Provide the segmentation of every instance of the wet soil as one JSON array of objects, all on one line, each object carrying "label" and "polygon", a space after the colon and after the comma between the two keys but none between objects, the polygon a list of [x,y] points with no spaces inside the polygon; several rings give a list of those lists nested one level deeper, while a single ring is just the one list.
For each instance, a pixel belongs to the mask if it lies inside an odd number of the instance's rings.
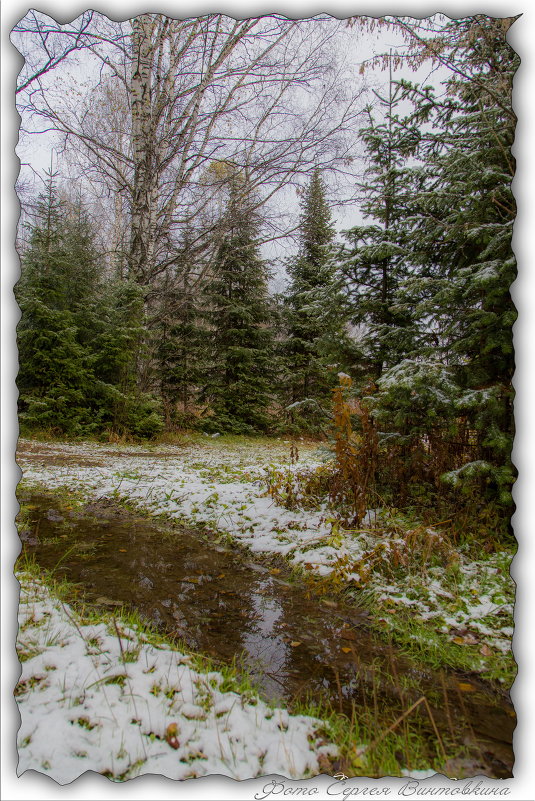
[{"label": "wet soil", "polygon": [[[75,465],[79,467],[90,467],[105,464],[105,457],[122,458],[131,458],[132,453],[115,450],[108,450],[101,448],[97,456],[82,456],[78,453],[55,449],[53,444],[36,442],[19,442],[17,449],[17,459],[28,459],[36,463],[41,463],[50,466]],[[176,455],[171,452],[143,452],[135,451],[135,457],[157,459],[171,458]]]},{"label": "wet soil", "polygon": [[[180,638],[190,647],[228,664],[238,658],[255,678],[263,696],[285,705],[307,698],[327,703],[347,715],[369,712],[378,721],[378,733],[422,696],[427,697],[435,723],[451,754],[463,751],[473,768],[467,775],[483,774],[494,778],[510,778],[513,761],[511,741],[516,719],[510,703],[476,678],[434,671],[416,664],[378,638],[367,623],[366,613],[334,600],[319,598],[305,585],[289,580],[284,568],[272,569],[246,556],[241,549],[212,544],[197,531],[157,523],[110,504],[90,504],[81,510],[70,510],[48,495],[19,498],[31,510],[30,524],[20,533],[25,553],[32,554],[40,566],[81,585],[85,601],[110,610],[124,606],[132,607],[163,632]],[[429,714],[422,703],[407,719],[410,727],[417,726],[427,734],[431,752],[437,753],[437,741]]]}]

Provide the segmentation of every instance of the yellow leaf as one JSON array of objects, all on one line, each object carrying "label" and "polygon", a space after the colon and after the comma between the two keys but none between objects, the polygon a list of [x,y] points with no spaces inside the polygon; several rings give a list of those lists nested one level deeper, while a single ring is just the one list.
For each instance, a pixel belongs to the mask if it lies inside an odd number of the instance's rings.
[{"label": "yellow leaf", "polygon": [[176,723],[172,723],[167,726],[165,738],[168,744],[175,750],[179,748],[180,744],[177,737],[178,733],[178,727]]},{"label": "yellow leaf", "polygon": [[452,638],[453,642],[462,645],[473,645],[478,643],[477,638],[469,632],[465,635],[461,636],[456,636]]},{"label": "yellow leaf", "polygon": [[118,552],[127,552],[127,549],[122,548],[118,550],[120,551]]},{"label": "yellow leaf", "polygon": [[341,648],[342,652],[347,653],[351,653],[352,649],[347,647],[343,647]]},{"label": "yellow leaf", "polygon": [[270,574],[275,575],[276,575],[280,574],[281,570],[277,568],[274,568],[270,570]]},{"label": "yellow leaf", "polygon": [[291,647],[296,647],[301,645],[302,643],[299,641],[293,641],[291,642],[290,643]]},{"label": "yellow leaf", "polygon": [[458,682],[457,687],[458,685],[458,689],[464,692],[471,692],[475,691],[476,688],[472,685],[464,682]]}]

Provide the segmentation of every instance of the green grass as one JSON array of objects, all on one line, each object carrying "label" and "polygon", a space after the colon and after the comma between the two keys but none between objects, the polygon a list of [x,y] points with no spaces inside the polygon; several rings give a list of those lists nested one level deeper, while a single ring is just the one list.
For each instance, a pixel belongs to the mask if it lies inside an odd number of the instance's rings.
[{"label": "green grass", "polygon": [[[511,652],[505,653],[495,650],[483,659],[479,649],[480,645],[457,644],[432,628],[428,622],[419,621],[403,610],[397,610],[395,615],[389,615],[390,627],[381,635],[382,639],[386,639],[414,660],[427,665],[434,670],[448,668],[463,673],[477,673],[479,678],[492,684],[498,688],[510,688],[516,676],[517,667]],[[381,614],[380,606],[375,613],[377,619]]]},{"label": "green grass", "polygon": [[[422,554],[408,546],[404,552],[411,559],[406,566],[397,568],[381,560],[376,563],[370,580],[357,590],[347,584],[342,565],[329,576],[319,579],[300,566],[290,568],[289,581],[304,582],[320,596],[341,597],[350,604],[371,610],[371,622],[375,624],[379,635],[400,647],[411,657],[434,668],[446,667],[463,672],[475,671],[486,680],[509,688],[517,672],[511,653],[504,654],[494,647],[491,654],[482,654],[476,645],[454,643],[446,632],[440,632],[440,619],[419,620],[416,614],[402,604],[378,600],[377,579],[395,583],[402,591],[411,585],[414,596],[425,603],[429,601],[427,586],[434,577],[432,569],[441,569],[441,562],[447,561],[447,549],[470,560],[477,560],[483,564],[492,558],[502,577],[508,577],[512,548],[504,548],[503,553],[490,554],[484,550],[488,544],[482,540],[458,542],[453,534],[443,554],[424,548]],[[250,555],[250,548],[235,541],[231,533],[219,531],[216,524],[203,523],[201,530],[193,519],[171,517],[164,512],[158,516],[117,494],[113,497],[120,506],[148,519],[163,520],[170,531],[162,530],[162,535],[173,537],[173,530],[180,526],[196,529],[207,544],[223,542],[237,548],[246,555]],[[210,449],[230,449],[262,447],[270,448],[283,441],[266,437],[224,435],[214,440],[199,433],[180,435],[180,442],[188,445],[197,444]],[[470,597],[470,582],[461,572],[458,562],[451,558],[445,569],[445,579],[455,601],[449,605],[441,601],[440,608],[430,605],[441,613],[453,615]],[[391,509],[377,527],[374,536],[379,547],[383,538],[388,539],[392,532],[402,538],[419,525],[416,512]],[[74,493],[67,486],[49,490],[40,485],[21,482],[18,495],[32,491],[49,493],[62,504],[76,508],[81,507],[89,498],[81,491]],[[500,600],[497,579],[480,571],[477,581],[478,594],[489,593],[498,607]],[[209,469],[218,480],[237,480],[240,472],[235,461],[232,465],[222,465]],[[261,556],[255,554],[255,559],[269,565],[281,563],[281,559],[269,555]],[[514,586],[511,580],[501,603],[512,603],[514,599]],[[27,525],[30,511],[23,508],[19,514],[21,526]],[[279,537],[292,539],[291,532],[279,531]],[[489,627],[493,628],[497,622],[489,619]],[[502,580],[500,586],[505,587],[507,583]],[[381,618],[388,622],[386,628]],[[381,570],[385,575],[375,574]]]},{"label": "green grass", "polygon": [[16,520],[17,524],[27,522],[31,519],[32,508],[32,504],[24,500],[25,496],[46,494],[59,503],[66,511],[81,509],[88,501],[88,495],[84,493],[83,489],[75,490],[69,485],[62,485],[54,487],[49,487],[41,482],[31,480],[23,479],[18,483],[16,495],[19,501],[20,507]]},{"label": "green grass", "polygon": [[[434,745],[429,746],[429,734],[418,726],[411,725],[408,733],[400,728],[388,734],[367,753],[361,754],[357,750],[360,745],[373,743],[379,733],[385,733],[391,722],[372,710],[359,710],[351,719],[334,711],[331,707],[308,703],[296,703],[289,706],[289,713],[309,715],[319,720],[316,736],[322,741],[336,743],[340,756],[331,764],[325,762],[323,772],[336,772],[339,768],[348,776],[369,776],[399,775],[402,767],[408,766],[405,751],[409,747],[409,768],[440,768],[442,756]],[[131,635],[128,630],[134,630],[137,638],[156,647],[171,647],[183,654],[184,662],[203,675],[197,683],[197,704],[209,712],[209,688],[217,688],[221,692],[235,692],[239,697],[242,704],[254,705],[258,703],[259,691],[254,680],[237,658],[230,664],[225,664],[216,659],[193,652],[179,639],[163,635],[145,621],[135,611],[120,609],[116,616],[87,604],[80,596],[78,587],[65,580],[59,580],[52,574],[42,573],[32,560],[21,560],[18,570],[42,581],[56,597],[73,608],[81,624],[105,623],[110,633],[120,635],[125,663],[130,661],[128,654],[135,653],[137,646],[129,646]],[[116,676],[108,677],[107,683],[124,684],[125,676],[119,671]],[[169,692],[170,688],[155,683],[151,691],[156,695]],[[76,721],[81,727],[90,728],[93,724],[82,716]],[[27,692],[31,687],[19,687],[19,692]],[[90,643],[94,648],[99,646],[95,639]]]},{"label": "green grass", "polygon": [[429,734],[429,729],[421,725],[421,720],[413,712],[395,720],[387,717],[379,710],[370,708],[354,710],[351,718],[339,714],[330,707],[319,705],[313,702],[302,702],[291,707],[291,713],[308,715],[323,721],[317,732],[319,737],[337,744],[340,753],[332,766],[335,772],[343,772],[348,778],[365,776],[369,777],[400,776],[402,769],[443,771],[446,760],[461,754],[459,747],[452,748],[439,732],[439,738]]}]

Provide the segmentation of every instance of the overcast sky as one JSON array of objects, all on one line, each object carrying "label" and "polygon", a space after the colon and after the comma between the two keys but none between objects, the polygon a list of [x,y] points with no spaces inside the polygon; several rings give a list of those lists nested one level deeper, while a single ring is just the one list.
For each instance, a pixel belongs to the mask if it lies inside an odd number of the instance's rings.
[{"label": "overcast sky", "polygon": [[[449,1],[438,3],[392,0],[385,2],[337,0],[325,2],[236,0],[183,0],[133,3],[126,0],[90,3],[90,7],[125,18],[146,9],[171,14],[179,7],[187,17],[217,10],[243,17],[276,11],[298,18],[327,10],[340,18],[355,13],[376,15],[394,13],[424,16],[440,10],[455,17],[481,12],[501,16],[523,13],[522,19],[514,25],[510,40],[523,58],[515,84],[515,108],[519,117],[515,150],[518,168],[514,186],[519,208],[513,246],[519,262],[519,278],[512,290],[520,315],[515,331],[517,369],[515,384],[518,394],[515,411],[518,432],[513,457],[521,474],[514,491],[519,510],[513,519],[522,554],[513,563],[513,575],[518,585],[514,650],[522,669],[511,693],[520,718],[515,734],[515,779],[504,783],[512,787],[511,798],[532,798],[534,781],[532,758],[535,735],[535,696],[532,678],[535,639],[532,635],[532,622],[535,609],[535,540],[532,523],[535,516],[535,416],[532,411],[535,388],[535,295],[533,192],[535,180],[534,116],[533,88],[535,81],[535,6],[525,0],[521,3]],[[17,435],[15,378],[17,365],[14,328],[18,315],[11,288],[18,275],[18,261],[14,248],[14,231],[19,209],[12,188],[18,170],[14,152],[17,123],[13,101],[13,87],[18,64],[8,40],[9,29],[27,12],[30,3],[19,0],[7,0],[0,5],[1,30],[2,124],[2,325],[1,348],[2,382],[2,498],[2,578],[1,584],[3,674],[2,755],[1,796],[7,799],[88,799],[112,797],[175,799],[185,797],[173,782],[153,779],[129,782],[127,788],[104,786],[100,776],[86,775],[72,786],[61,787],[32,772],[16,779],[15,733],[19,725],[11,693],[20,672],[13,645],[16,628],[17,588],[11,570],[17,547],[13,521],[17,508],[14,491],[19,474],[13,459]],[[250,797],[247,788],[214,776],[203,780],[195,791],[199,798],[230,799]],[[34,4],[47,13],[72,19],[88,6],[66,0],[44,1]]]},{"label": "overcast sky", "polygon": [[[357,96],[364,82],[385,93],[388,80],[388,72],[379,70],[367,71],[365,78],[360,75],[359,68],[363,61],[375,55],[403,45],[400,35],[392,31],[369,33],[343,25],[336,41],[341,44],[339,56],[345,59],[347,74]],[[324,176],[328,184],[327,190],[333,213],[333,220],[339,233],[363,221],[358,203],[351,199],[355,195],[357,181],[364,169],[363,150],[357,143],[351,153],[354,163],[346,167],[348,174],[342,177],[336,175],[336,184],[332,183],[328,174]],[[54,149],[58,137],[54,132],[22,137],[16,150],[22,164],[21,174],[26,185],[33,185],[35,194],[42,190],[45,171],[60,163]],[[45,78],[48,83],[58,83],[67,91],[69,86],[92,83],[92,76],[96,85],[99,78],[99,63],[86,50],[72,55]],[[263,256],[274,263],[293,254],[296,243],[290,239],[267,244],[263,249]],[[292,212],[295,219],[288,219],[286,230],[294,225],[299,211],[299,203],[294,188],[278,193],[276,205]],[[394,71],[394,79],[403,77],[418,81],[426,81],[429,76],[429,67],[425,66],[416,75],[407,69]],[[284,284],[284,274],[279,270],[279,278],[273,282],[273,290],[282,291]],[[122,6],[123,14],[117,10],[117,18],[131,14],[133,6]],[[435,85],[447,75],[435,71],[432,78]],[[355,126],[356,131],[365,122],[363,118]],[[371,93],[366,99],[362,98],[362,106],[372,98]],[[37,128],[43,124],[37,121]],[[334,26],[339,20],[333,19]],[[64,173],[64,165],[59,174]],[[28,37],[28,46],[32,40]]]}]

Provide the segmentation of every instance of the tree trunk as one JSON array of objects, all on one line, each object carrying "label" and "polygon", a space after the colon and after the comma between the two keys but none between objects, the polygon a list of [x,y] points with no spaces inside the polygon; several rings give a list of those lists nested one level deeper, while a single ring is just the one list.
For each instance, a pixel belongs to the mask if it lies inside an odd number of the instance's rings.
[{"label": "tree trunk", "polygon": [[150,276],[154,258],[155,228],[157,193],[157,166],[156,137],[152,118],[153,36],[155,25],[151,15],[144,14],[134,19],[132,37],[131,113],[132,125],[132,146],[134,166],[131,218],[130,269],[131,277],[144,286]]}]

